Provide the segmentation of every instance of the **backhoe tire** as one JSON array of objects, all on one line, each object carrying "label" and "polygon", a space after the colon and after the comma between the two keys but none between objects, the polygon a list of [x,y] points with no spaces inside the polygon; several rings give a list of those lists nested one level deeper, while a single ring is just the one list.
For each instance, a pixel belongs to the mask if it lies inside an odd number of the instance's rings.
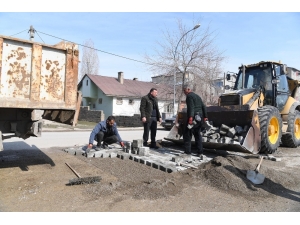
[{"label": "backhoe tire", "polygon": [[295,148],[299,146],[300,146],[300,112],[296,110],[292,113],[289,113],[288,118],[288,124],[287,133],[282,135],[282,146],[286,147]]},{"label": "backhoe tire", "polygon": [[274,153],[277,149],[280,143],[280,142],[282,135],[282,121],[281,116],[278,109],[275,107],[267,105],[260,108],[258,108],[258,115],[260,124],[261,138],[261,147],[260,152],[270,154]]}]

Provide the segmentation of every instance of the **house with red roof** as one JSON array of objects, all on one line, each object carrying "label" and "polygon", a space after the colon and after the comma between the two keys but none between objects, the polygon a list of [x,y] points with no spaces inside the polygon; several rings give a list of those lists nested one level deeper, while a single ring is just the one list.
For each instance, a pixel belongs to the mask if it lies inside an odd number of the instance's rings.
[{"label": "house with red roof", "polygon": [[173,114],[173,88],[164,84],[159,84],[152,82],[148,82],[140,81],[136,78],[132,79],[124,79],[124,75],[123,72],[118,72],[118,77],[112,77],[97,75],[92,75],[88,74],[84,75],[78,85],[78,89],[82,94],[82,106],[89,106],[90,110],[102,110],[106,117],[110,115],[117,116],[132,116],[135,114],[140,114],[140,109],[139,111],[141,97],[149,93],[151,88],[156,88],[158,92],[158,105],[163,118],[168,117]]}]

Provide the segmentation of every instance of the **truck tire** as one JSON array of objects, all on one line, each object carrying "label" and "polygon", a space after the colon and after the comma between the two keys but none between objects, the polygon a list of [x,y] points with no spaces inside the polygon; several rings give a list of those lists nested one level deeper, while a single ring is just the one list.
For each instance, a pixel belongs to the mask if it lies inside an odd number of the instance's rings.
[{"label": "truck tire", "polygon": [[282,135],[282,121],[281,116],[278,109],[275,107],[271,106],[267,105],[269,106],[264,106],[258,109],[258,115],[260,124],[261,138],[261,147],[260,152],[270,154],[274,153],[277,149],[280,143],[280,142]]},{"label": "truck tire", "polygon": [[288,118],[288,124],[287,133],[283,135],[282,136],[282,146],[286,147],[295,148],[299,146],[300,144],[300,112],[297,110],[295,110],[294,113],[289,113]]}]

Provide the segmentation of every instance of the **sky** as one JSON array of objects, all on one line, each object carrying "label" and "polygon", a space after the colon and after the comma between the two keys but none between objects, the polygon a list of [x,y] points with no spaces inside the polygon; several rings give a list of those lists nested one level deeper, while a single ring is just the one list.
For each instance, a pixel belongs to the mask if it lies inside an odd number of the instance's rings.
[{"label": "sky", "polygon": [[201,1],[189,0],[177,4],[170,0],[145,2],[141,1],[113,1],[109,3],[95,5],[92,0],[80,1],[60,1],[54,0],[46,4],[39,1],[18,1],[11,3],[4,3],[5,7],[0,10],[0,35],[9,36],[29,40],[28,30],[32,25],[36,31],[35,41],[52,45],[64,40],[78,43],[80,52],[85,41],[92,40],[97,51],[100,63],[99,70],[99,75],[115,77],[122,71],[125,79],[137,78],[142,81],[151,81],[151,77],[158,75],[147,70],[144,57],[145,53],[154,54],[153,48],[157,48],[157,42],[163,38],[163,33],[166,29],[177,31],[177,19],[181,19],[186,26],[195,27],[194,18],[200,18],[201,27],[196,32],[203,32],[208,26],[216,35],[214,43],[226,58],[222,66],[223,72],[238,72],[238,67],[242,64],[249,64],[261,61],[279,61],[300,70],[300,12],[292,1],[252,1],[241,6],[240,1],[212,1],[201,3]]}]

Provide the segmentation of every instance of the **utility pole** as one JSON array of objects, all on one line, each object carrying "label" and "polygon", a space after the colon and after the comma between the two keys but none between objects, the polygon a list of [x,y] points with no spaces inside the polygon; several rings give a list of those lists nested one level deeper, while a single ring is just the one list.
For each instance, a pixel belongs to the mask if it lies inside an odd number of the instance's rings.
[{"label": "utility pole", "polygon": [[32,25],[31,24],[29,31],[28,32],[30,37],[30,41],[33,41],[34,37],[34,33],[36,32]]}]

